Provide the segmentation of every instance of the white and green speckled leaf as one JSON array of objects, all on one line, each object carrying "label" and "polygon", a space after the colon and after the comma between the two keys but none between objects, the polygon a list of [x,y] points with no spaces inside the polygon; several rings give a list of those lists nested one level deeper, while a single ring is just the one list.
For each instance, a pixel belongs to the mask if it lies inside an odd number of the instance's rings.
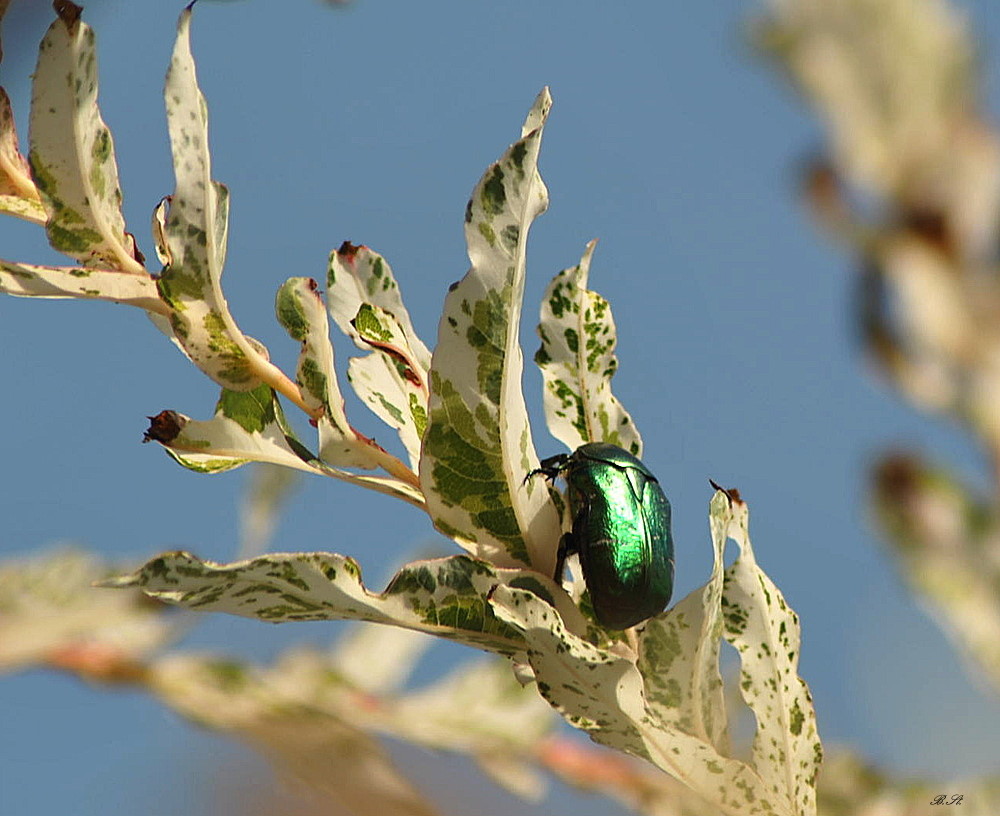
[{"label": "white and green speckled leaf", "polygon": [[401,328],[421,376],[424,380],[431,363],[431,354],[416,333],[389,264],[383,257],[366,246],[355,246],[346,242],[329,256],[327,279],[329,308],[331,315],[341,330],[362,349],[372,348],[352,324],[363,304],[370,304],[392,315]]},{"label": "white and green speckled leaf", "polygon": [[524,282],[526,241],[530,224],[547,206],[547,192],[537,169],[542,127],[552,101],[546,88],[536,99],[519,139],[488,169],[475,188],[467,206],[465,232],[471,268],[464,278],[452,287],[446,299],[431,371],[431,396],[420,466],[421,481],[435,527],[474,554],[501,565],[529,565],[546,574],[553,574],[561,523],[543,480],[524,480],[537,463],[521,387],[523,363],[518,334]]},{"label": "white and green speckled leaf", "polygon": [[499,583],[522,587],[533,602],[549,608],[548,601],[557,604],[563,616],[572,621],[579,632],[585,630],[586,623],[567,597],[550,579],[528,570],[501,570],[486,562],[464,556],[414,562],[399,570],[383,593],[370,592],[362,582],[360,568],[354,559],[331,553],[271,554],[227,565],[204,562],[185,552],[164,553],[131,575],[108,581],[106,586],[138,586],[150,596],[191,609],[222,612],[274,622],[345,619],[388,624],[424,632],[505,655],[520,654],[525,643],[517,631],[495,618],[486,598]]},{"label": "white and green speckled leaf", "polygon": [[422,437],[427,423],[428,377],[431,355],[415,332],[389,265],[379,254],[364,246],[355,246],[347,242],[330,255],[328,270],[328,294],[330,313],[340,328],[362,349],[372,351],[367,356],[351,358],[348,368],[349,381],[357,394],[377,416],[398,432],[414,470],[418,467]]},{"label": "white and green speckled leaf", "polygon": [[13,262],[0,259],[0,292],[15,296],[60,299],[69,298],[101,300],[135,306],[153,313],[168,315],[170,311],[168,306],[160,299],[154,279],[144,271],[137,273],[88,267],[54,267]]},{"label": "white and green speckled leaf", "polygon": [[692,592],[669,610],[648,620],[639,634],[639,669],[645,679],[645,696],[649,712],[661,726],[681,731],[713,746],[723,755],[731,754],[723,685],[719,664],[723,627],[722,598],[724,580],[723,557],[727,535],[727,525],[721,522],[716,504],[722,494],[717,494],[710,517],[713,543],[714,564],[710,579],[705,586]]},{"label": "white and green speckled leaf", "polygon": [[557,615],[529,602],[521,590],[498,586],[491,599],[497,617],[523,633],[527,644],[527,653],[540,693],[574,726],[587,732],[594,741],[652,762],[700,794],[722,815],[750,814],[790,816],[794,812],[774,806],[761,779],[743,762],[723,756],[710,743],[661,723],[649,710],[644,699],[644,679],[632,658],[622,651],[598,648],[568,632]]},{"label": "white and green speckled leaf", "polygon": [[312,472],[317,471],[308,461],[311,455],[295,442],[274,392],[269,387],[262,385],[250,392],[222,391],[213,419],[205,421],[195,420],[173,411],[165,411],[154,417],[146,438],[160,443],[175,460],[186,468],[203,473],[223,472],[251,462],[264,462]]},{"label": "white and green speckled leaf", "polygon": [[301,343],[301,351],[297,365],[296,378],[306,404],[311,409],[320,411],[317,422],[321,460],[335,466],[373,469],[379,466],[373,449],[364,438],[356,434],[347,419],[334,365],[334,351],[330,341],[327,314],[315,281],[310,278],[298,277],[287,280],[279,289],[276,299],[276,315],[291,337]]},{"label": "white and green speckled leaf", "polygon": [[86,266],[140,273],[144,268],[133,238],[126,230],[121,210],[121,193],[111,134],[102,119],[97,103],[98,87],[94,32],[79,19],[81,8],[69,2],[56,3],[57,17],[39,45],[39,56],[34,76],[30,121],[30,166],[48,216],[46,228],[51,246]]},{"label": "white and green speckled leaf", "polygon": [[0,213],[10,214],[43,225],[47,219],[47,214],[40,200],[40,194],[31,177],[28,163],[20,152],[18,138],[9,98],[4,89],[0,87]]},{"label": "white and green speckled leaf", "polygon": [[177,38],[166,82],[165,99],[176,184],[162,228],[166,248],[157,252],[170,260],[158,280],[160,295],[173,309],[171,320],[173,332],[197,367],[223,387],[235,391],[251,391],[260,383],[262,372],[273,369],[261,347],[242,334],[230,312],[221,287],[228,232],[228,190],[211,178],[208,138],[207,106],[198,86],[189,35],[191,11],[189,7],[180,14]]},{"label": "white and green speckled leaf", "polygon": [[522,633],[525,639],[528,661],[534,672],[539,692],[574,726],[587,732],[596,742],[648,759],[638,725],[643,718],[642,681],[634,662],[623,656],[597,646],[569,632],[553,609],[540,607],[522,590],[498,586],[490,598],[496,617]]},{"label": "white and green speckled leaf", "polygon": [[614,350],[616,343],[616,329],[608,301],[587,288],[589,269],[596,241],[588,243],[579,265],[560,272],[551,282],[543,298],[538,333],[543,343],[534,357],[544,379],[544,410],[549,431],[572,451],[589,442],[609,442],[641,456],[642,440],[631,418],[611,390],[611,380],[619,365]]},{"label": "white and green speckled leaf", "polygon": [[786,603],[780,591],[756,563],[748,534],[748,510],[744,503],[719,491],[712,503],[713,525],[718,524],[740,546],[740,557],[726,572],[723,605],[726,638],[739,652],[741,663],[741,690],[744,700],[754,713],[757,725],[752,752],[752,763],[768,787],[768,796],[778,802],[784,811],[800,816],[811,816],[816,813],[816,778],[823,755],[812,700],[807,684],[797,675],[800,643],[800,628],[797,616]]},{"label": "white and green speckled leaf", "polygon": [[366,356],[351,358],[348,368],[348,378],[356,393],[380,419],[396,430],[407,452],[410,464],[414,470],[418,469],[423,434],[427,423],[428,384],[426,370],[422,370],[415,362],[414,350],[410,347],[405,332],[393,315],[367,302],[361,306],[353,323],[361,337],[377,351]]},{"label": "white and green speckled leaf", "polygon": [[270,463],[355,483],[404,500],[419,507],[423,507],[423,498],[415,487],[394,478],[357,474],[327,465],[301,444],[288,424],[274,390],[262,385],[250,392],[239,392],[223,389],[213,419],[205,421],[194,420],[169,409],[151,418],[152,424],[146,434],[146,440],[159,442],[176,461],[189,469],[203,473],[219,473],[253,462]]}]

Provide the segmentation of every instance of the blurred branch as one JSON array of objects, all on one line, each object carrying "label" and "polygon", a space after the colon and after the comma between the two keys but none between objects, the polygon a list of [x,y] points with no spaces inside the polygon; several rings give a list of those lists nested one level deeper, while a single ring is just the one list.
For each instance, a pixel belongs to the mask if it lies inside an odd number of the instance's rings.
[{"label": "blurred branch", "polygon": [[912,588],[926,599],[939,622],[1000,688],[1000,565],[995,520],[1000,513],[1000,233],[1000,137],[981,109],[970,26],[952,5],[942,0],[794,0],[770,0],[770,15],[758,28],[759,43],[812,106],[828,135],[827,151],[809,164],[802,191],[817,221],[859,259],[858,320],[867,355],[881,375],[916,407],[952,418],[975,436],[994,472],[989,501],[911,455],[888,454],[875,469],[877,515]]}]

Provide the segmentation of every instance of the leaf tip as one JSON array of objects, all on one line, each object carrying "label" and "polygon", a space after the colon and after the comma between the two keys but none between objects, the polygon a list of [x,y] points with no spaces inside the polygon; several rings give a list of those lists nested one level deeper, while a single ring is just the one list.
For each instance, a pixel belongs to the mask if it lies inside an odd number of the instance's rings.
[{"label": "leaf tip", "polygon": [[183,416],[172,410],[164,410],[154,416],[147,417],[150,421],[149,427],[144,433],[142,441],[144,443],[155,441],[166,445],[173,441],[180,433],[187,421]]},{"label": "leaf tip", "polygon": [[710,484],[716,491],[720,491],[725,494],[731,506],[734,504],[744,504],[744,503],[737,488],[725,488],[721,486],[711,478],[709,480]]},{"label": "leaf tip", "polygon": [[54,0],[53,7],[58,16],[68,28],[72,28],[80,19],[83,9],[81,6],[77,5],[69,0]]},{"label": "leaf tip", "polygon": [[102,579],[93,581],[90,585],[96,588],[125,588],[139,585],[140,582],[138,573],[131,573],[129,574],[112,576]]}]

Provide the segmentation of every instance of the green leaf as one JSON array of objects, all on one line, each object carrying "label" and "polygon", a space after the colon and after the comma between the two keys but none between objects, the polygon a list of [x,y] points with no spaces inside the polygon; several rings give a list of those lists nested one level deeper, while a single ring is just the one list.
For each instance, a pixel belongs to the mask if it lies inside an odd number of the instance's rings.
[{"label": "green leaf", "polygon": [[530,224],[547,207],[547,192],[536,168],[543,126],[551,101],[546,88],[535,101],[522,135],[484,175],[475,188],[467,208],[465,230],[471,269],[447,296],[432,364],[429,417],[420,464],[420,479],[435,526],[475,555],[504,566],[529,564],[549,576],[553,573],[561,523],[546,486],[539,480],[525,480],[526,474],[538,465],[521,389],[522,355],[518,339],[525,270],[526,241]]},{"label": "green leaf", "polygon": [[154,279],[145,272],[136,273],[85,267],[55,267],[12,262],[0,259],[0,292],[21,297],[96,299],[139,307],[151,313],[169,314],[169,308],[160,299]]},{"label": "green leaf", "polygon": [[321,459],[331,465],[372,469],[378,466],[370,445],[356,434],[347,419],[334,365],[334,351],[330,342],[326,310],[319,295],[316,282],[310,278],[291,278],[280,287],[276,299],[277,317],[290,336],[301,343],[296,378],[308,408],[322,411],[317,421]]},{"label": "green leaf", "polygon": [[555,615],[553,602],[578,631],[585,631],[586,623],[566,595],[551,580],[531,571],[498,569],[489,563],[464,556],[413,562],[398,572],[383,593],[373,593],[362,584],[360,567],[352,558],[330,553],[271,554],[226,566],[203,561],[181,551],[159,555],[133,574],[107,582],[107,586],[139,586],[150,596],[195,610],[224,612],[273,622],[348,619],[388,624],[427,633],[505,655],[516,655],[523,650],[523,639],[518,632],[495,618],[485,598],[498,584],[512,584],[532,590],[524,594]]},{"label": "green leaf", "polygon": [[330,255],[328,271],[328,293],[330,312],[340,328],[361,348],[373,352],[365,356],[351,358],[348,369],[349,381],[357,394],[377,416],[397,431],[408,454],[411,467],[418,468],[422,437],[427,424],[430,354],[414,331],[389,265],[381,256],[364,246],[357,247],[346,242]]},{"label": "green leaf", "polygon": [[549,431],[572,451],[589,442],[609,442],[641,456],[642,440],[631,418],[611,391],[610,382],[619,365],[614,350],[616,343],[616,330],[609,303],[597,293],[586,289],[590,264],[596,241],[591,241],[579,264],[557,274],[550,284],[543,298],[538,331],[542,344],[535,357],[544,379],[544,408]]},{"label": "green leaf", "polygon": [[57,250],[90,267],[141,273],[144,269],[132,235],[126,232],[120,204],[122,199],[112,137],[101,116],[97,103],[98,88],[94,32],[79,19],[80,8],[70,3],[57,4],[58,16],[39,45],[39,57],[34,76],[30,121],[30,165],[48,217],[46,228],[50,243]]},{"label": "green leaf", "polygon": [[780,591],[756,563],[748,534],[748,511],[746,505],[720,491],[713,499],[712,514],[716,523],[726,526],[728,534],[740,547],[740,556],[726,572],[723,605],[726,639],[741,655],[741,694],[758,722],[752,750],[752,763],[773,797],[785,812],[797,814],[814,814],[816,810],[815,786],[822,755],[812,700],[807,684],[797,675],[800,644],[800,628],[797,616],[786,603]]},{"label": "green leaf", "polygon": [[[197,367],[223,387],[235,391],[251,391],[261,382],[261,370],[271,368],[264,350],[243,334],[229,311],[220,283],[225,260],[228,225],[228,189],[211,179],[208,137],[207,106],[199,88],[189,40],[190,7],[180,15],[177,38],[166,82],[165,97],[176,185],[161,231],[165,246],[157,252],[169,260],[158,281],[161,297],[172,307],[171,323],[175,335]],[[154,233],[163,213],[154,214]]]}]

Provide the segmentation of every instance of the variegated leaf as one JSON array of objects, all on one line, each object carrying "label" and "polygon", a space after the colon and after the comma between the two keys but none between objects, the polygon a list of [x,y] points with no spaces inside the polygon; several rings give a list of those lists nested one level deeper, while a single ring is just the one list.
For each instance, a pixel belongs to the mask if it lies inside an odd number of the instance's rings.
[{"label": "variegated leaf", "polygon": [[431,355],[415,332],[389,265],[381,256],[364,246],[355,246],[347,242],[330,255],[328,270],[328,295],[330,312],[338,326],[362,349],[373,350],[371,354],[350,359],[348,370],[349,381],[360,398],[386,423],[397,430],[414,469],[418,466],[422,436],[427,423],[428,377]]},{"label": "variegated leaf", "polygon": [[757,729],[753,744],[752,763],[767,786],[768,796],[781,811],[803,816],[816,814],[816,779],[822,756],[812,699],[807,685],[797,674],[800,643],[800,628],[797,616],[786,603],[780,591],[756,563],[748,534],[748,510],[743,502],[720,491],[713,500],[712,511],[717,521],[739,545],[740,557],[726,572],[723,605],[726,639],[741,654],[741,695],[756,717]]},{"label": "variegated leaf", "polygon": [[335,466],[375,469],[378,465],[374,450],[363,437],[359,438],[347,420],[334,366],[334,352],[330,341],[326,310],[319,295],[316,282],[310,278],[289,278],[280,288],[276,298],[276,312],[279,320],[291,337],[302,344],[296,378],[307,406],[318,415],[317,421],[321,460]]},{"label": "variegated leaf", "polygon": [[9,214],[43,225],[47,219],[47,214],[40,200],[40,194],[31,177],[28,163],[20,152],[15,124],[9,98],[4,89],[0,87],[0,212]]},{"label": "variegated leaf", "polygon": [[168,315],[170,308],[160,299],[154,279],[144,271],[136,273],[87,267],[52,267],[12,262],[0,259],[0,292],[23,297],[95,299],[135,306],[153,314]]},{"label": "variegated leaf", "polygon": [[269,387],[262,385],[250,392],[222,391],[213,420],[198,421],[173,411],[164,411],[152,418],[152,424],[146,434],[146,440],[159,442],[178,463],[194,471],[204,473],[219,473],[253,462],[270,463],[356,483],[377,491],[401,498],[419,507],[423,507],[423,497],[414,486],[393,478],[360,475],[328,466],[301,444],[288,424],[276,395]]},{"label": "variegated leaf", "polygon": [[410,347],[404,331],[392,314],[368,303],[361,306],[353,323],[359,336],[377,351],[366,356],[351,358],[348,368],[349,380],[359,397],[366,402],[371,410],[398,433],[407,451],[410,463],[414,469],[418,468],[423,433],[426,429],[428,393],[427,372],[415,364],[414,350]]},{"label": "variegated leaf", "polygon": [[515,655],[522,651],[525,642],[518,632],[495,618],[486,599],[499,583],[524,588],[527,601],[555,612],[551,602],[581,632],[587,625],[567,596],[550,579],[528,570],[501,570],[486,562],[464,556],[414,562],[399,570],[383,593],[370,592],[362,583],[360,567],[352,558],[330,553],[273,554],[227,565],[204,562],[185,552],[164,553],[131,575],[108,581],[105,586],[139,586],[150,596],[191,609],[225,612],[272,622],[347,619],[389,624],[424,632],[505,655]]},{"label": "variegated leaf", "polygon": [[251,391],[260,383],[264,373],[274,370],[264,353],[242,333],[231,314],[220,284],[225,259],[228,227],[228,190],[211,178],[206,102],[198,86],[189,35],[191,11],[189,6],[180,16],[177,38],[166,82],[165,97],[176,184],[162,229],[166,248],[157,252],[170,260],[158,281],[160,294],[173,310],[171,320],[174,333],[201,370],[227,390]]},{"label": "variegated leaf", "polygon": [[709,743],[657,721],[647,708],[644,698],[644,680],[633,659],[617,651],[599,649],[568,632],[557,616],[525,601],[523,591],[500,586],[490,598],[497,617],[523,633],[527,644],[527,653],[540,693],[574,726],[587,732],[596,742],[644,758],[688,785],[727,816],[758,814],[789,816],[793,813],[773,804],[762,781],[746,763],[723,756]]},{"label": "variegated leaf", "polygon": [[645,680],[645,696],[650,713],[661,726],[683,732],[711,745],[723,755],[730,755],[726,708],[719,662],[723,628],[722,597],[724,579],[723,558],[728,529],[716,503],[723,499],[718,493],[710,514],[714,559],[712,574],[707,584],[691,593],[669,610],[649,620],[640,633],[638,667]]},{"label": "variegated leaf", "polygon": [[206,473],[224,472],[251,462],[265,462],[312,472],[317,472],[308,462],[312,455],[298,443],[287,424],[281,406],[272,390],[262,385],[250,392],[221,391],[213,419],[205,421],[195,420],[173,411],[164,411],[154,417],[144,441],[157,441],[181,465],[197,472]]},{"label": "variegated leaf", "polygon": [[30,120],[30,165],[48,217],[46,228],[51,246],[87,266],[141,273],[144,268],[133,238],[126,230],[121,210],[121,195],[112,137],[101,117],[97,102],[98,87],[94,32],[79,19],[81,8],[64,0],[55,5],[59,15],[42,40],[34,78]]},{"label": "variegated leaf", "polygon": [[577,266],[561,271],[551,282],[543,299],[538,333],[543,343],[534,358],[543,375],[545,415],[549,431],[572,451],[589,442],[609,442],[641,457],[642,441],[632,419],[611,391],[611,379],[619,366],[614,351],[616,343],[616,331],[609,302],[587,287],[589,269],[596,241],[591,241]]},{"label": "variegated leaf", "polygon": [[327,279],[330,314],[341,330],[362,349],[370,349],[370,345],[355,327],[353,321],[364,303],[376,307],[393,316],[400,327],[412,352],[413,360],[419,368],[419,374],[424,380],[431,363],[431,354],[415,332],[409,315],[403,303],[397,282],[387,261],[382,256],[365,246],[356,246],[344,241],[339,249],[330,254]]},{"label": "variegated leaf", "polygon": [[519,341],[520,312],[523,294],[527,234],[532,221],[547,207],[547,192],[536,168],[543,125],[552,101],[546,88],[535,101],[521,137],[480,179],[467,206],[465,232],[471,269],[447,296],[432,364],[429,418],[421,457],[420,478],[435,526],[475,555],[505,566],[527,564],[548,575],[553,573],[561,523],[546,486],[538,480],[524,480],[527,473],[538,465],[521,388],[523,362]]}]

